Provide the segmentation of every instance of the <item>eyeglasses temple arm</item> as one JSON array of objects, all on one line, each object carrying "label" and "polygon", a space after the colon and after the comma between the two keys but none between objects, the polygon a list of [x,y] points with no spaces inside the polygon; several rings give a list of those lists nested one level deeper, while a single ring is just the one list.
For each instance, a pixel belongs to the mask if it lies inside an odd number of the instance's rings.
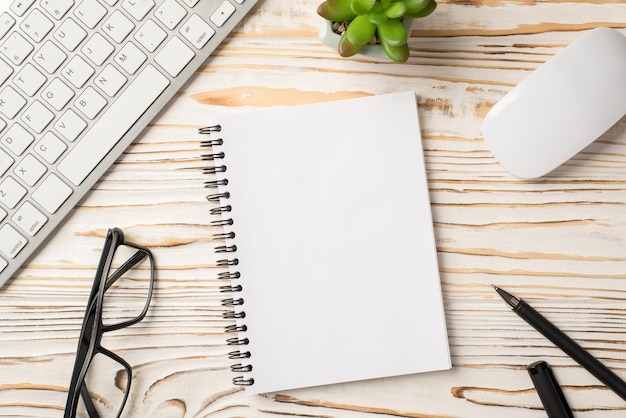
[{"label": "eyeglasses temple arm", "polygon": [[100,418],[100,417],[88,391],[86,384],[83,382],[80,390],[82,399],[86,409],[90,418]]}]

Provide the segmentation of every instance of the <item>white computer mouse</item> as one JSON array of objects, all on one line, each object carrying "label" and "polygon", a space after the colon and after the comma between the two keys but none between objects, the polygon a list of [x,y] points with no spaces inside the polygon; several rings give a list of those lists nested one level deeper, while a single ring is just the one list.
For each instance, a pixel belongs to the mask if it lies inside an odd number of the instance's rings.
[{"label": "white computer mouse", "polygon": [[569,159],[599,137],[626,114],[626,37],[619,32],[609,28],[597,28],[578,39],[546,62],[503,97],[489,112],[484,122],[483,131],[484,140],[495,157],[504,168],[517,177],[530,179],[545,175]]}]

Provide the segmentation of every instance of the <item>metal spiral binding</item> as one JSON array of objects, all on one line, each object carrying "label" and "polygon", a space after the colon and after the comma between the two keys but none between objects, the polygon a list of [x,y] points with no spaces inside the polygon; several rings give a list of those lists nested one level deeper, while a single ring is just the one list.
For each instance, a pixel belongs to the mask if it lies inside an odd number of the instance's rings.
[{"label": "metal spiral binding", "polygon": [[[239,271],[231,271],[230,267],[238,266],[239,262],[235,255],[238,246],[231,244],[226,244],[215,247],[216,254],[226,254],[225,258],[217,261],[217,267],[228,267],[230,271],[218,273],[218,279],[231,281],[229,285],[220,286],[220,292],[233,294],[229,297],[221,300],[221,306],[235,308],[223,314],[223,318],[231,320],[245,318],[245,311],[241,310],[240,306],[244,305],[244,299],[235,295],[242,291],[242,286],[233,282],[242,277]],[[209,180],[204,183],[204,187],[210,189],[221,189],[206,196],[207,201],[221,205],[210,210],[210,215],[218,216],[218,219],[212,220],[210,224],[216,227],[229,227],[233,225],[233,219],[228,216],[232,209],[231,205],[221,203],[230,198],[230,193],[223,190],[228,184],[228,179],[224,177],[215,180]],[[214,149],[223,144],[222,138],[217,137],[202,141],[200,146],[211,148],[211,152],[201,156],[203,161],[212,162],[213,166],[204,168],[203,173],[210,175],[221,175],[227,171],[227,166],[219,162],[225,158],[225,153]],[[249,339],[240,336],[248,330],[246,325],[230,325],[224,328],[226,333],[236,334],[237,337],[228,338],[226,342],[230,346],[242,347],[230,352],[229,359],[236,360],[242,360],[251,358],[251,352],[241,349],[249,344]],[[239,362],[230,366],[232,371],[239,374],[251,372],[254,366]],[[254,379],[243,376],[233,377],[233,384],[240,386],[249,386],[254,384]],[[234,231],[223,231],[213,235],[214,240],[233,240],[236,235]],[[218,125],[200,128],[198,133],[212,135],[218,134],[223,129]]]}]

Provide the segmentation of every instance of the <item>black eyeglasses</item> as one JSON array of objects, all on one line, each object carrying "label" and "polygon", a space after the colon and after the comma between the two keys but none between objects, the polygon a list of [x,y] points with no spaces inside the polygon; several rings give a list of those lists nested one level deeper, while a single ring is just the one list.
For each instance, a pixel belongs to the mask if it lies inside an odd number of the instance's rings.
[{"label": "black eyeglasses", "polygon": [[107,339],[114,338],[114,331],[128,327],[139,322],[145,317],[151,300],[155,276],[154,258],[147,248],[125,241],[123,233],[119,228],[109,229],[105,242],[86,309],[78,345],[76,358],[70,384],[64,417],[88,416],[92,418],[107,417],[119,417],[127,401],[131,383],[132,373],[129,363],[116,354],[102,346],[102,339],[105,334]]}]

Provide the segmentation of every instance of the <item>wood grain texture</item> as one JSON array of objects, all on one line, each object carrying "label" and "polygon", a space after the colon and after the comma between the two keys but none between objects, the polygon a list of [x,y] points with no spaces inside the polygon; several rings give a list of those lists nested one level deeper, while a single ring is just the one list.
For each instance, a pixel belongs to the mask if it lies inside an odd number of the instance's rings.
[{"label": "wood grain texture", "polygon": [[[409,60],[404,65],[362,56],[345,59],[318,41],[317,0],[264,0],[153,124],[102,179],[52,239],[0,294],[0,416],[62,417],[83,311],[107,227],[122,227],[128,239],[152,248],[159,269],[153,301],[145,321],[108,337],[107,346],[133,365],[133,385],[124,417],[393,417],[464,418],[485,417],[535,418],[546,417],[524,367],[541,358],[552,364],[577,417],[624,417],[625,403],[512,313],[490,288],[492,282],[523,297],[626,379],[626,124],[623,120],[562,167],[538,181],[521,181],[506,173],[492,157],[482,140],[481,125],[488,110],[519,81],[579,36],[596,26],[610,26],[626,33],[626,2],[586,0],[566,1],[441,0],[434,16],[413,23]],[[309,103],[413,89],[418,98],[453,367],[452,371],[351,383],[250,397],[231,384],[225,326],[218,273],[215,234],[208,211],[217,205],[207,201],[198,127],[204,126],[209,118],[264,107]]]}]

